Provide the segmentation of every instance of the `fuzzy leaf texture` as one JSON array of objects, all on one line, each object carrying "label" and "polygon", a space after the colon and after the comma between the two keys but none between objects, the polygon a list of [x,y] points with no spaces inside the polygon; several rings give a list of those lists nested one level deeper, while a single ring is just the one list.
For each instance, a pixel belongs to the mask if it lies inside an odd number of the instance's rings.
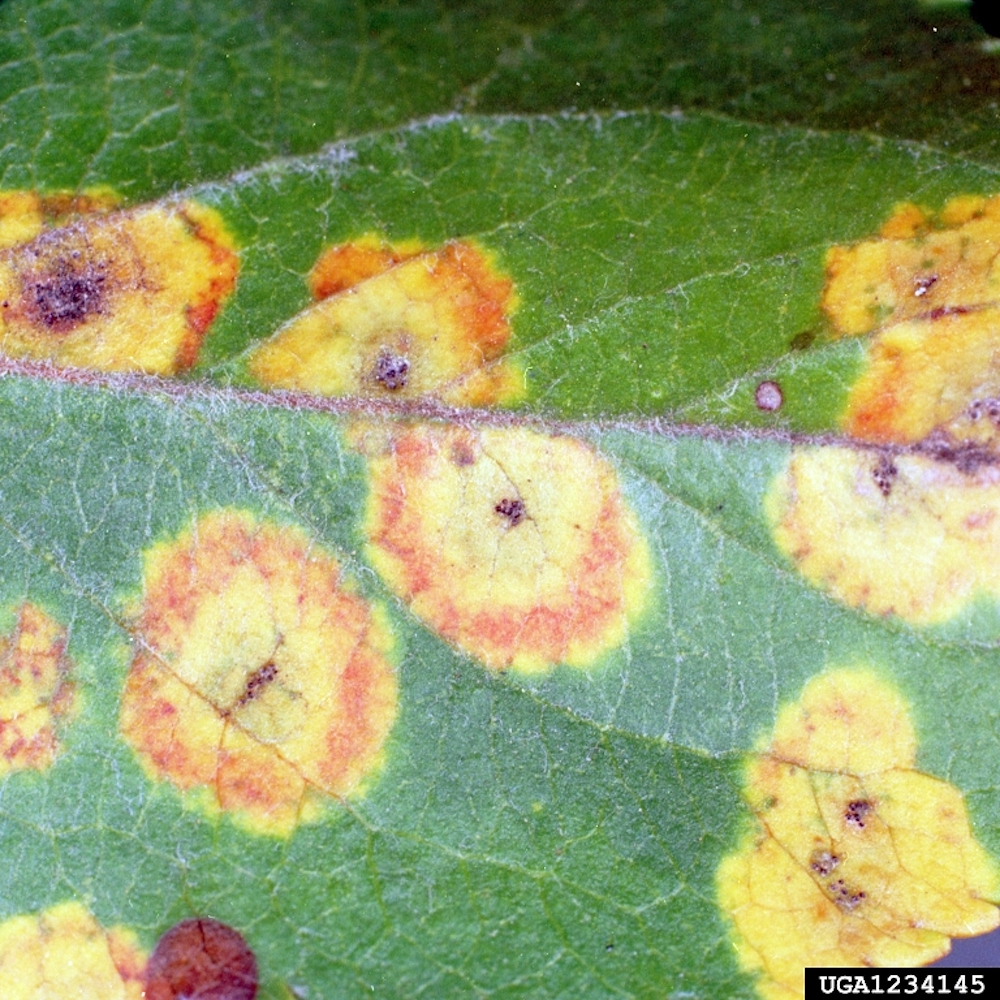
[{"label": "fuzzy leaf texture", "polygon": [[235,968],[220,997],[298,998],[796,997],[803,964],[925,964],[1000,921],[1000,580],[996,580],[1000,395],[993,259],[1000,240],[997,48],[960,5],[769,0],[621,4],[226,0],[8,0],[0,5],[0,892],[0,977],[27,998],[48,986],[92,997],[181,996],[162,957],[217,932]]}]

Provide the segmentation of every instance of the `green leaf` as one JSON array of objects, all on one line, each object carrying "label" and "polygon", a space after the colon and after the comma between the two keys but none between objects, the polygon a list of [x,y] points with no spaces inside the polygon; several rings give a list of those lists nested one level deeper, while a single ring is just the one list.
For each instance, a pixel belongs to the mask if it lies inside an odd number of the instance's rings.
[{"label": "green leaf", "polygon": [[[175,195],[217,208],[240,249],[240,279],[189,373],[179,378],[62,369],[8,358],[0,384],[0,634],[28,601],[66,628],[80,706],[60,727],[61,751],[51,768],[0,776],[0,921],[78,900],[106,927],[128,927],[146,953],[179,919],[209,915],[239,929],[256,953],[263,997],[757,997],[758,981],[737,959],[729,916],[718,907],[717,870],[753,827],[744,763],[811,679],[830,669],[870,663],[904,695],[918,737],[917,770],[952,783],[965,797],[976,839],[1000,860],[996,614],[989,600],[943,627],[866,613],[807,581],[775,542],[765,497],[798,446],[838,442],[848,391],[865,364],[865,340],[834,337],[820,305],[828,248],[869,238],[902,201],[939,208],[955,195],[998,193],[994,52],[963,11],[915,10],[908,2],[547,4],[246,2],[9,0],[0,7],[0,179],[5,189],[114,187],[132,204]],[[121,732],[122,690],[145,639],[135,621],[152,550],[221,508],[296,529],[339,564],[357,597],[386,610],[399,703],[380,768],[362,792],[329,801],[321,816],[282,836],[200,807],[148,773]],[[590,664],[534,673],[496,671],[438,633],[380,573],[366,534],[372,460],[356,442],[359,420],[389,432],[429,417],[434,427],[518,428],[585,441],[610,464],[651,556],[651,583],[625,638]],[[368,234],[393,242],[473,240],[514,283],[518,298],[507,355],[523,375],[524,396],[501,408],[474,410],[267,391],[252,378],[251,352],[311,303],[306,276],[323,249]],[[784,401],[775,413],[754,405],[761,380],[779,382]]]}]

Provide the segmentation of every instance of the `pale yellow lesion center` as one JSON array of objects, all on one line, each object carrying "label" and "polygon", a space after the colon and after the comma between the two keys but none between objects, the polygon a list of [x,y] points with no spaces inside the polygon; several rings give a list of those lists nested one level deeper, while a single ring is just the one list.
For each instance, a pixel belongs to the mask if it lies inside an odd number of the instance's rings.
[{"label": "pale yellow lesion center", "polygon": [[724,858],[716,874],[719,905],[732,922],[734,945],[742,966],[759,973],[758,989],[767,1000],[787,1000],[802,996],[804,967],[911,966],[930,962],[950,950],[950,937],[977,935],[1000,925],[1000,875],[994,862],[973,838],[962,793],[952,785],[916,769],[916,736],[907,705],[898,691],[867,667],[834,670],[808,682],[800,699],[781,708],[771,737],[747,761],[743,795],[756,820],[734,853]]}]

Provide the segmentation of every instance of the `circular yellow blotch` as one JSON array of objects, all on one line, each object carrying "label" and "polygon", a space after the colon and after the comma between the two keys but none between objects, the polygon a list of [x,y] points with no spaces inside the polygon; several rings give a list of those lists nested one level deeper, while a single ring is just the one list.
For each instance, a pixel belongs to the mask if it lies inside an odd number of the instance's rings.
[{"label": "circular yellow blotch", "polygon": [[103,929],[80,903],[70,902],[55,906],[39,914],[18,916],[0,923],[0,982],[5,1000],[140,1000],[143,994],[143,976],[146,960],[132,933],[121,928]]},{"label": "circular yellow blotch", "polygon": [[193,365],[204,334],[234,287],[239,264],[231,239],[217,211],[190,203],[153,205],[127,212],[85,214],[71,224],[42,229],[32,240],[0,250],[0,349],[10,357],[48,360],[60,364],[111,371],[140,371],[170,376]]},{"label": "circular yellow blotch", "polygon": [[482,405],[513,400],[523,393],[523,378],[503,354],[510,336],[509,316],[516,304],[511,280],[496,269],[487,253],[468,241],[455,241],[435,250],[419,249],[414,245],[389,246],[369,237],[328,250],[314,268],[311,283],[319,300],[288,323],[256,351],[249,362],[252,375],[266,386],[301,390],[326,395],[405,399],[431,395],[458,405]]},{"label": "circular yellow blotch", "polygon": [[648,549],[621,494],[616,474],[588,445],[569,437],[551,436],[524,429],[470,431],[417,426],[394,437],[370,462],[370,493],[365,523],[371,561],[393,590],[438,633],[490,667],[536,672],[560,662],[582,667],[622,642],[645,600],[653,578]]},{"label": "circular yellow blotch", "polygon": [[895,614],[916,625],[946,622],[978,595],[1000,597],[1000,565],[994,555],[1000,546],[1000,474],[995,467],[984,466],[973,473],[961,473],[953,464],[915,455],[899,455],[891,460],[854,449],[830,447],[794,451],[786,469],[771,484],[764,504],[776,543],[807,579],[845,603],[877,615]]},{"label": "circular yellow blotch", "polygon": [[185,790],[196,788],[211,806],[234,811],[243,824],[271,833],[287,834],[298,821],[314,819],[324,798],[358,793],[380,764],[383,744],[396,715],[397,687],[388,655],[393,641],[382,613],[345,588],[337,562],[295,528],[259,521],[245,511],[221,510],[202,516],[189,531],[146,552],[143,601],[134,614],[135,653],[123,697],[120,728],[150,773]]},{"label": "circular yellow blotch", "polygon": [[732,920],[734,945],[743,968],[760,973],[759,992],[769,1000],[802,997],[805,966],[913,966],[932,961],[950,950],[950,937],[981,934],[1000,925],[1000,912],[991,901],[1000,897],[1000,879],[994,864],[972,836],[962,794],[950,784],[915,770],[916,738],[906,703],[901,694],[869,668],[835,670],[808,682],[799,700],[781,708],[770,741],[764,741],[746,765],[744,795],[757,820],[736,851],[722,860],[716,878],[719,905]]},{"label": "circular yellow blotch", "polygon": [[19,607],[13,632],[0,638],[0,775],[22,769],[43,770],[52,764],[58,753],[58,728],[74,711],[75,689],[70,680],[71,666],[66,654],[66,630],[39,608],[31,603]]}]

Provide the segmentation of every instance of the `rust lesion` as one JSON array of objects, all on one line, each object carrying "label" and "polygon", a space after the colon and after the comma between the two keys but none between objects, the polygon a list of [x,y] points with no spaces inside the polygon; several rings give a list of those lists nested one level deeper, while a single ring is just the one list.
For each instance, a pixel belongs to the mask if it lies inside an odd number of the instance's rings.
[{"label": "rust lesion", "polygon": [[[47,360],[57,364],[111,371],[140,371],[173,376],[194,364],[203,338],[222,305],[234,290],[239,263],[233,242],[218,212],[193,202],[152,204],[124,211],[85,201],[74,202],[69,215],[57,215],[57,226],[33,198],[16,198],[0,194],[0,351],[10,357]],[[16,210],[25,214],[19,225]]]},{"label": "rust lesion", "polygon": [[328,396],[396,397],[409,399],[430,397],[455,405],[486,405],[511,402],[524,394],[524,380],[506,351],[512,334],[510,319],[518,302],[511,279],[499,270],[491,253],[470,240],[454,240],[433,248],[414,241],[391,245],[370,234],[325,250],[309,277],[315,301],[254,350],[248,362],[250,374],[265,386],[306,391]]},{"label": "rust lesion", "polygon": [[39,912],[17,915],[0,922],[0,978],[4,1000],[35,1000],[52,997],[69,1000],[145,1000],[143,990],[147,958],[133,931],[121,926],[106,928],[79,902],[67,900]]},{"label": "rust lesion", "polygon": [[237,701],[236,707],[242,707],[259,697],[265,688],[278,677],[278,668],[272,659],[250,674],[247,680],[245,689]]},{"label": "rust lesion", "polygon": [[393,393],[406,388],[410,375],[410,361],[407,356],[382,348],[377,355],[373,373],[374,380],[386,390]]},{"label": "rust lesion", "polygon": [[615,470],[589,446],[576,439],[518,428],[473,430],[425,425],[394,432],[368,453],[371,483],[365,526],[369,557],[388,584],[432,629],[492,669],[542,672],[561,663],[585,668],[621,643],[648,600],[652,571],[648,546],[621,491]]},{"label": "rust lesion", "polygon": [[287,835],[299,823],[317,819],[328,800],[362,793],[381,765],[383,748],[396,713],[396,680],[389,654],[394,641],[380,609],[357,596],[344,581],[338,563],[299,529],[260,520],[245,511],[225,509],[205,514],[187,530],[147,551],[143,598],[131,616],[136,648],[122,700],[120,729],[151,777],[169,781],[188,794],[189,804],[231,812],[238,823],[267,834]]},{"label": "rust lesion", "polygon": [[522,499],[515,497],[503,497],[498,501],[494,507],[494,511],[499,515],[506,520],[510,527],[515,527],[523,521],[527,515],[527,509]]},{"label": "rust lesion", "polygon": [[958,196],[933,213],[910,203],[899,206],[875,237],[847,246],[833,246],[827,256],[827,279],[822,302],[834,336],[870,335],[867,367],[851,389],[842,422],[849,434],[869,442],[916,445],[933,433],[948,435],[957,445],[968,439],[984,444],[982,431],[969,431],[966,409],[978,399],[1000,396],[1000,286],[1000,268],[995,248],[1000,240],[1000,197]]},{"label": "rust lesion", "polygon": [[54,762],[60,752],[60,729],[76,711],[77,691],[72,679],[72,664],[66,652],[67,630],[37,605],[26,603],[17,610],[15,626],[10,634],[0,638],[0,774],[23,769],[44,770]]},{"label": "rust lesion", "polygon": [[805,966],[893,966],[926,964],[949,951],[951,937],[982,933],[999,925],[1000,871],[974,838],[960,791],[916,769],[916,736],[903,695],[873,670],[861,666],[830,671],[809,681],[798,699],[780,707],[773,730],[747,759],[742,793],[755,820],[734,852],[724,858],[716,874],[719,905],[732,922],[733,943],[742,966],[758,973],[758,991],[767,1000],[787,1000],[802,995]]}]

